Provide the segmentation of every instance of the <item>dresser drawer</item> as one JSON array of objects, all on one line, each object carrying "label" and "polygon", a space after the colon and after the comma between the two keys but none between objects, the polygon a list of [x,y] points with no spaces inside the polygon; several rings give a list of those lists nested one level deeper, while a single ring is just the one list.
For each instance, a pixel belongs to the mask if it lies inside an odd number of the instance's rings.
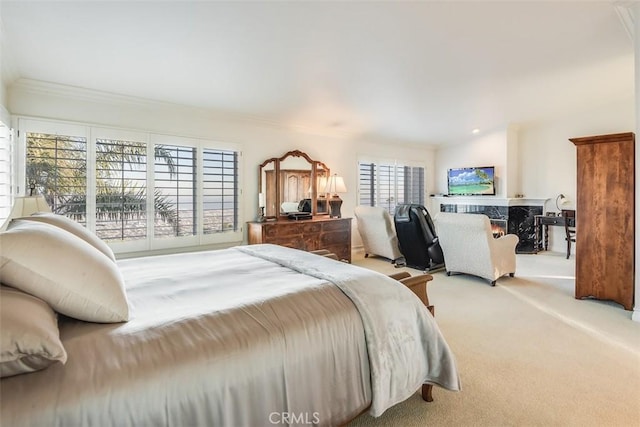
[{"label": "dresser drawer", "polygon": [[322,223],[322,229],[324,232],[341,231],[343,232],[350,229],[350,221],[346,220],[330,220]]},{"label": "dresser drawer", "polygon": [[265,235],[267,238],[271,238],[284,236],[301,235],[303,234],[303,228],[302,224],[272,224],[274,225],[267,226],[265,230]]},{"label": "dresser drawer", "polygon": [[265,234],[268,237],[298,235],[319,233],[323,228],[321,223],[314,222],[294,221],[279,224],[276,224],[266,227]]},{"label": "dresser drawer", "polygon": [[323,229],[322,224],[318,223],[305,223],[307,224],[303,224],[303,232],[306,233],[318,233]]},{"label": "dresser drawer", "polygon": [[326,232],[321,234],[320,240],[320,244],[324,246],[329,245],[342,244],[347,245],[348,236],[343,232]]},{"label": "dresser drawer", "polygon": [[351,218],[335,219],[324,217],[311,220],[291,221],[284,220],[272,223],[264,223],[250,222],[248,228],[249,232],[248,239],[249,244],[268,243],[308,251],[327,249],[334,253],[342,260],[351,261]]}]

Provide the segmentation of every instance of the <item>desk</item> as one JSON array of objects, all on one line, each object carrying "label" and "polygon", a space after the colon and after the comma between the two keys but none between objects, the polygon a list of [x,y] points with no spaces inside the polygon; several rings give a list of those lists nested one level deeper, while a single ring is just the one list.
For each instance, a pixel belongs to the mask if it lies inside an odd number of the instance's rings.
[{"label": "desk", "polygon": [[[534,254],[542,250],[548,250],[548,242],[549,238],[548,229],[549,226],[559,226],[564,228],[565,224],[565,217],[561,216],[539,215],[535,215],[534,242]],[[575,217],[566,218],[570,227],[575,227]],[[544,242],[541,241],[544,236]]]}]

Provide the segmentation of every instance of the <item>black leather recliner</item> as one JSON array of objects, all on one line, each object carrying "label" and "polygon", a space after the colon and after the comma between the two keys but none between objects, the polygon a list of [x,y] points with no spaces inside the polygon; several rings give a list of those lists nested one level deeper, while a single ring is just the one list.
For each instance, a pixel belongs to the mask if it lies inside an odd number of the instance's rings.
[{"label": "black leather recliner", "polygon": [[406,266],[427,271],[433,271],[444,267],[444,256],[437,237],[434,224],[427,210],[424,206],[416,204],[403,204],[397,206],[394,221],[400,249],[406,260]]}]

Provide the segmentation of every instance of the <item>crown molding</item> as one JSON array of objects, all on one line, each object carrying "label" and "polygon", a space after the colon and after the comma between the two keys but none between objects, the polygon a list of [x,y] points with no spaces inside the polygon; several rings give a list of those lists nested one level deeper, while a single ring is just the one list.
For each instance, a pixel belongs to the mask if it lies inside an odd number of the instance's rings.
[{"label": "crown molding", "polygon": [[52,96],[109,105],[128,105],[137,107],[170,109],[198,115],[211,115],[222,120],[240,122],[268,128],[312,135],[329,137],[338,139],[353,138],[353,133],[346,132],[335,129],[323,129],[302,124],[291,123],[287,124],[263,117],[235,113],[150,99],[119,94],[74,86],[23,78],[18,78],[10,85],[10,89],[38,95]]},{"label": "crown molding", "polygon": [[47,95],[105,104],[120,105],[124,104],[133,106],[152,107],[160,107],[198,111],[198,110],[203,112],[208,110],[195,107],[155,100],[108,92],[92,89],[44,81],[25,78],[20,78],[11,85],[11,89],[38,95]]}]

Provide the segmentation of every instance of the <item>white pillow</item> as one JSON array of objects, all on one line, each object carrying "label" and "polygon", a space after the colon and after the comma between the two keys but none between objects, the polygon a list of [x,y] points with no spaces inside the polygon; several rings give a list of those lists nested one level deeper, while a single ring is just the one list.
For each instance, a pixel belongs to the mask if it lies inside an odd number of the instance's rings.
[{"label": "white pillow", "polygon": [[65,216],[46,212],[40,212],[27,217],[18,218],[20,219],[44,222],[61,228],[77,236],[93,246],[115,262],[115,257],[113,252],[109,246],[97,236],[80,224]]},{"label": "white pillow", "polygon": [[56,314],[47,303],[21,291],[0,285],[0,377],[4,377],[41,370],[56,362],[66,363],[67,354],[60,340]]},{"label": "white pillow", "polygon": [[18,219],[11,222],[6,232],[0,234],[0,276],[5,284],[24,291],[45,301],[56,311],[77,319],[95,322],[117,322],[129,320],[129,309],[124,287],[124,281],[116,264],[90,244],[76,236],[58,227],[41,222]]}]

